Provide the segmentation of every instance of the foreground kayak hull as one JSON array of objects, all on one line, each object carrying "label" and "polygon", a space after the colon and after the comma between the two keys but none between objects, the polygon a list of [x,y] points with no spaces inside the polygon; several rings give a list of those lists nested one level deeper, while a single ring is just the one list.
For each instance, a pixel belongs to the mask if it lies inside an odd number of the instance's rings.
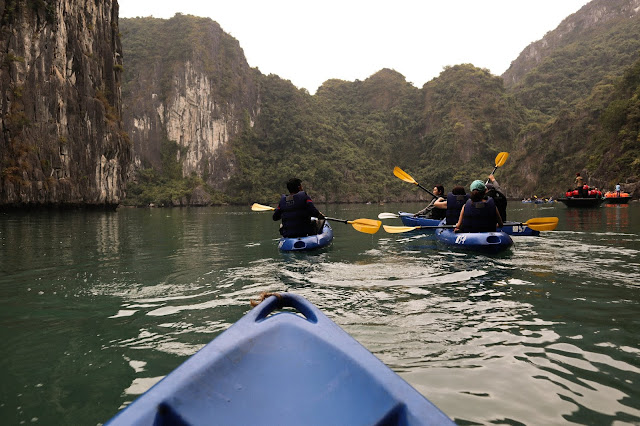
[{"label": "foreground kayak hull", "polygon": [[561,198],[557,200],[563,203],[568,207],[585,208],[599,207],[605,200],[605,198],[587,198],[570,197],[566,198]]},{"label": "foreground kayak hull", "polygon": [[[271,296],[255,308],[109,421],[109,425],[194,424],[337,425],[394,424],[411,425],[434,424],[453,425],[452,421],[429,401],[304,298],[284,292],[280,297]],[[286,311],[274,312],[283,307],[294,308],[298,312]]]},{"label": "foreground kayak hull", "polygon": [[[534,230],[523,224],[515,222],[505,222],[504,227],[496,229],[499,233],[500,231],[512,236],[539,236],[540,232]],[[442,223],[440,220],[430,219],[423,217],[414,217],[412,213],[398,212],[404,226],[438,226]]]},{"label": "foreground kayak hull", "polygon": [[504,232],[489,232],[467,233],[456,233],[450,228],[441,228],[436,230],[436,240],[452,248],[487,253],[497,253],[505,250],[513,245],[512,237]]},{"label": "foreground kayak hull", "polygon": [[320,234],[303,237],[291,238],[281,238],[279,241],[278,248],[282,251],[307,251],[322,248],[327,246],[333,241],[333,231],[328,222],[325,222],[322,233]]}]

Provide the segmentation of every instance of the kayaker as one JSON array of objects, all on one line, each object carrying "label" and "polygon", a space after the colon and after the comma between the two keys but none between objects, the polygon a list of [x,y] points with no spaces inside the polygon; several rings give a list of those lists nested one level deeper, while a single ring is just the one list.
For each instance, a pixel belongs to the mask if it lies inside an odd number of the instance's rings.
[{"label": "kayaker", "polygon": [[470,198],[462,208],[458,221],[453,232],[489,232],[496,231],[496,227],[502,227],[503,223],[502,219],[493,199],[488,196],[485,200],[486,191],[486,187],[482,180],[474,180],[470,187],[471,191]]},{"label": "kayaker", "polygon": [[486,185],[487,191],[487,196],[493,198],[496,205],[503,221],[506,221],[506,213],[507,205],[508,201],[505,195],[501,190],[500,186],[491,173],[488,178],[490,182]]},{"label": "kayaker", "polygon": [[433,195],[437,196],[431,200],[431,201],[426,207],[415,214],[414,216],[426,216],[427,218],[440,220],[444,219],[446,215],[446,211],[443,209],[436,208],[435,205],[438,202],[442,202],[447,201],[443,198],[445,193],[444,186],[440,184],[433,187]]},{"label": "kayaker", "polygon": [[453,225],[457,223],[462,209],[469,197],[466,192],[463,186],[455,186],[451,192],[447,194],[447,199],[442,201],[435,202],[435,208],[440,209],[445,209],[446,224]]},{"label": "kayaker", "polygon": [[[314,205],[311,199],[303,189],[301,180],[297,178],[292,178],[286,184],[289,191],[289,195],[283,194],[274,212],[273,217],[273,221],[282,220],[280,232],[283,237],[288,238],[302,237],[317,234],[321,232],[324,225],[324,216]],[[318,221],[311,221],[312,217],[318,218]]]}]

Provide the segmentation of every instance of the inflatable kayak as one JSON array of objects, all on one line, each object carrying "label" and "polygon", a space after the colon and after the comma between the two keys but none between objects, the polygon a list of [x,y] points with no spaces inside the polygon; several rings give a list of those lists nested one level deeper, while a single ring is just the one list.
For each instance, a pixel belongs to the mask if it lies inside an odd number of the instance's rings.
[{"label": "inflatable kayak", "polygon": [[294,238],[281,238],[279,241],[278,248],[282,251],[297,251],[312,250],[328,246],[333,239],[333,231],[327,220],[325,222],[323,228],[323,232],[320,234]]},{"label": "inflatable kayak", "polygon": [[423,216],[414,216],[414,214],[405,212],[397,212],[404,226],[438,226],[442,220],[439,219],[430,219]]},{"label": "inflatable kayak", "polygon": [[453,228],[439,228],[435,230],[436,240],[446,245],[460,249],[491,253],[497,253],[507,249],[513,245],[513,239],[503,231],[497,232],[459,233],[455,233]]},{"label": "inflatable kayak", "polygon": [[[269,297],[111,419],[107,425],[219,424],[224,425],[369,425],[380,424],[425,425],[455,425],[446,415],[303,297],[287,293]],[[282,308],[295,309],[278,312]]]},{"label": "inflatable kayak", "polygon": [[[512,236],[539,236],[541,232],[536,231],[521,223],[506,221],[501,229],[500,227],[497,231],[503,232]],[[404,226],[438,226],[442,223],[440,220],[430,219],[423,217],[414,217],[412,213],[398,212]]]}]

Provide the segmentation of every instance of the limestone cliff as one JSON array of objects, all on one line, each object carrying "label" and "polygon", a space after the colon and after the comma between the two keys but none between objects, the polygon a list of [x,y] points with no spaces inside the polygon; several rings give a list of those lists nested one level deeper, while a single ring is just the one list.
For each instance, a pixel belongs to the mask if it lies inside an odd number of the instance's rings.
[{"label": "limestone cliff", "polygon": [[112,207],[117,205],[124,196],[125,182],[131,159],[131,147],[121,122],[121,94],[120,83],[122,68],[121,48],[118,31],[118,4],[116,0],[89,1],[85,0],[0,0],[0,87],[2,94],[0,124],[2,128],[0,156],[0,206],[42,206],[46,205]]},{"label": "limestone cliff", "polygon": [[123,114],[124,123],[134,145],[135,159],[137,166],[162,168],[162,155],[167,155],[162,143],[176,142],[179,146],[176,154],[181,163],[183,176],[197,175],[205,180],[211,187],[220,188],[233,172],[232,159],[228,143],[246,121],[251,126],[258,113],[258,71],[249,67],[237,40],[224,32],[217,23],[207,18],[177,14],[169,20],[150,18],[120,19],[123,43],[125,74],[123,97],[125,108]]},{"label": "limestone cliff", "polygon": [[542,39],[532,43],[521,52],[518,58],[514,60],[502,76],[507,87],[511,87],[520,83],[527,73],[538,65],[553,52],[561,47],[581,39],[593,29],[605,27],[615,20],[627,20],[640,14],[640,0],[593,0],[578,11],[563,20],[559,26],[545,35]]}]

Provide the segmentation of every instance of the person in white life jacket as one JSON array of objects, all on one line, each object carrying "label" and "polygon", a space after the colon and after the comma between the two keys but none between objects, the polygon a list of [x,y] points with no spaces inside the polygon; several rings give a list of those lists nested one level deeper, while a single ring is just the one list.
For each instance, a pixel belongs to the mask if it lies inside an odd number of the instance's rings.
[{"label": "person in white life jacket", "polygon": [[460,214],[459,219],[455,227],[454,232],[489,232],[496,231],[497,228],[503,226],[503,221],[493,199],[488,196],[485,200],[486,190],[486,185],[480,180],[474,180],[470,187],[471,191],[470,198],[463,207]]}]

